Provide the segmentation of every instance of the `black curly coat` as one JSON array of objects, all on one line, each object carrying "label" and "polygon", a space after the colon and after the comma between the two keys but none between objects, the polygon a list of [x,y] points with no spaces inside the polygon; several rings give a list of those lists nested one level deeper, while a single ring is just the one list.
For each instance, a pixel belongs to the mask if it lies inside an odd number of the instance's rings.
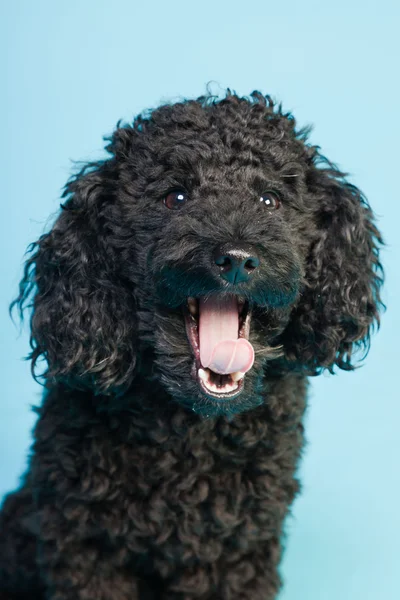
[{"label": "black curly coat", "polygon": [[[295,472],[304,442],[302,420],[306,405],[307,377],[337,366],[351,371],[354,350],[361,346],[367,354],[372,326],[379,323],[383,270],[379,261],[380,236],[366,198],[333,163],[307,142],[310,127],[297,130],[294,118],[257,91],[243,99],[228,90],[225,99],[206,96],[161,107],[138,116],[130,126],[118,124],[106,147],[110,157],[86,164],[66,185],[62,210],[52,229],[32,245],[16,304],[22,312],[32,299],[32,365],[45,358],[45,393],[35,431],[31,461],[21,489],[6,498],[1,518],[0,595],[2,599],[93,600],[175,599],[268,600],[275,598],[281,583],[279,573],[284,519],[299,488]],[[253,312],[249,339],[255,350],[255,361],[238,396],[224,401],[205,395],[198,383],[182,310],[188,299],[210,294],[235,294],[247,299]],[[212,257],[216,245],[229,243],[253,248],[260,260],[256,273],[237,284],[227,282]],[[182,204],[164,204],[170,190],[181,190]],[[268,190],[277,202],[260,202]]]}]

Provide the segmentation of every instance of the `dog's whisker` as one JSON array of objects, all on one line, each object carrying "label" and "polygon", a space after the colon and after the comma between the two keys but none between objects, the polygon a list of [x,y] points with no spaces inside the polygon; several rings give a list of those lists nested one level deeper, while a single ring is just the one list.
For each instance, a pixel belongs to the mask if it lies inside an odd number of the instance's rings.
[{"label": "dog's whisker", "polygon": [[254,353],[257,354],[261,354],[282,355],[284,352],[284,347],[285,346],[282,345],[275,347],[266,347],[255,351]]}]

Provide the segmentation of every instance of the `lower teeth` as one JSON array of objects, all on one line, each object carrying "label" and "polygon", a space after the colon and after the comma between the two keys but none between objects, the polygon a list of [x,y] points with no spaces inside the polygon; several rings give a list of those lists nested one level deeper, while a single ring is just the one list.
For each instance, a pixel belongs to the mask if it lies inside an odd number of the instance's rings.
[{"label": "lower teeth", "polygon": [[236,390],[239,386],[238,381],[244,377],[244,373],[240,372],[229,374],[231,380],[230,382],[222,383],[222,377],[220,374],[219,378],[218,383],[213,383],[211,380],[211,373],[209,369],[200,368],[198,371],[198,377],[203,381],[205,385],[210,391],[220,392],[228,392]]},{"label": "lower teeth", "polygon": [[245,374],[245,373],[238,371],[238,372],[233,373],[232,372],[231,377],[234,382],[236,382],[243,378]]}]

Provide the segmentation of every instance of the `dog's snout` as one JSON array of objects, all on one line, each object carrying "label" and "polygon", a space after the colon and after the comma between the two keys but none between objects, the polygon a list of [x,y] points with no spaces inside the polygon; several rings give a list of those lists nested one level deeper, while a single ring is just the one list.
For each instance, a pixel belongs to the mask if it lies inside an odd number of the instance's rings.
[{"label": "dog's snout", "polygon": [[236,284],[249,280],[260,265],[260,260],[255,247],[250,244],[231,244],[223,244],[216,247],[213,253],[213,260],[219,271],[219,275],[231,284]]}]

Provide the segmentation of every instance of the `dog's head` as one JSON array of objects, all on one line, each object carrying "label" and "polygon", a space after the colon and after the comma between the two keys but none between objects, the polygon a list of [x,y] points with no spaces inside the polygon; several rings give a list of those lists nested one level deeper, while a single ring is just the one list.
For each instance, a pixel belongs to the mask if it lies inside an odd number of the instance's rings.
[{"label": "dog's head", "polygon": [[291,370],[314,374],[332,368],[352,369],[352,354],[357,345],[368,349],[371,326],[379,321],[379,291],[383,277],[377,249],[382,242],[368,203],[359,190],[345,180],[345,174],[319,153],[319,148],[306,143],[310,127],[297,131],[293,117],[274,105],[270,98],[254,91],[248,99],[229,92],[222,101],[209,96],[164,106],[136,117],[132,125],[118,126],[106,145],[110,158],[86,164],[65,186],[63,208],[52,229],[33,244],[17,302],[22,309],[33,293],[31,355],[34,365],[41,355],[47,360],[46,381],[62,381],[73,387],[89,387],[99,394],[120,394],[130,387],[137,371],[149,379],[157,379],[175,400],[203,415],[236,414],[263,402],[263,380]]}]

